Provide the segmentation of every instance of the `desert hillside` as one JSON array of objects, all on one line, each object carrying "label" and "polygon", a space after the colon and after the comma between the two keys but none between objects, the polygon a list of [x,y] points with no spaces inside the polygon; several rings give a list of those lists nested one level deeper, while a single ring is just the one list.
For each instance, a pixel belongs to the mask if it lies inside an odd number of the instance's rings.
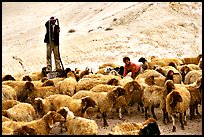
[{"label": "desert hillside", "polygon": [[[148,58],[153,55],[157,57],[179,57],[196,56],[202,52],[202,3],[193,2],[191,3],[175,3],[163,2],[159,3],[153,2],[59,2],[55,3],[49,2],[2,2],[2,74],[30,73],[36,71],[40,71],[42,67],[46,66],[46,45],[44,42],[45,31],[46,31],[44,24],[51,16],[55,16],[59,19],[61,28],[60,37],[60,54],[64,67],[79,68],[90,67],[97,71],[99,64],[111,62],[123,65],[122,58],[128,55],[133,61],[137,61],[139,57],[144,57]],[[75,30],[75,32],[70,33],[70,30]]]}]

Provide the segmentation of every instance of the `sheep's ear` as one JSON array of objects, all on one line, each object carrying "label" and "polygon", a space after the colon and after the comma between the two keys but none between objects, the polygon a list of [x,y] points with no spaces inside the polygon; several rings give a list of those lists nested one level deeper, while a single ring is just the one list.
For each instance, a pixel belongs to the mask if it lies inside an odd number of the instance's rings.
[{"label": "sheep's ear", "polygon": [[202,85],[202,77],[200,78],[196,81],[196,88],[199,89]]},{"label": "sheep's ear", "polygon": [[87,105],[87,101],[86,98],[88,97],[83,97],[82,100],[82,109],[85,109]]},{"label": "sheep's ear", "polygon": [[68,112],[64,109],[66,108],[62,108],[58,111],[56,112],[60,114],[64,117],[65,119]]},{"label": "sheep's ear", "polygon": [[181,96],[178,92],[174,92],[174,97],[175,101],[182,102],[183,100]]},{"label": "sheep's ear", "polygon": [[49,128],[53,128],[54,124],[54,121],[52,112],[50,112],[52,111],[48,112],[48,115],[47,113],[45,120],[46,118],[47,125],[48,123]]}]

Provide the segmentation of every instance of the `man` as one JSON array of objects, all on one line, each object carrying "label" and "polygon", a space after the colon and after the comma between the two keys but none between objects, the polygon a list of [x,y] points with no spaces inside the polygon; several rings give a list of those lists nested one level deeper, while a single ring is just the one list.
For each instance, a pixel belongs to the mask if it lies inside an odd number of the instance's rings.
[{"label": "man", "polygon": [[141,72],[142,65],[139,61],[137,64],[131,62],[129,57],[125,57],[124,56],[123,61],[125,64],[124,68],[123,77],[125,77],[130,71],[132,73],[131,76],[134,80],[135,79],[137,75]]},{"label": "man", "polygon": [[55,25],[56,19],[53,17],[51,17],[50,20],[45,23],[46,30],[46,34],[45,37],[44,42],[47,43],[47,70],[49,73],[52,69],[51,60],[51,54],[53,51],[55,62],[55,64],[56,70],[60,70],[61,69],[60,62],[59,47],[58,48],[59,44],[59,35],[60,29],[59,24]]}]

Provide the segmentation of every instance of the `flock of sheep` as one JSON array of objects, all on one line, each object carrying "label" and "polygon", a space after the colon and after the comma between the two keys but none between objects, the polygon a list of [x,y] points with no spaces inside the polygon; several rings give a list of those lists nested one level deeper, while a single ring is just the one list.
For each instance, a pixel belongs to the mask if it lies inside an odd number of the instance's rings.
[{"label": "flock of sheep", "polygon": [[[101,118],[103,127],[109,126],[108,121],[108,113],[117,113],[119,119],[122,119],[123,114],[130,115],[132,108],[145,114],[144,122],[140,123],[129,122],[125,122],[115,125],[108,134],[113,135],[160,135],[161,133],[157,124],[157,118],[153,108],[160,108],[163,114],[163,124],[173,123],[172,131],[176,132],[175,120],[178,113],[180,115],[179,119],[182,130],[187,123],[186,115],[189,115],[191,120],[195,119],[195,115],[201,115],[198,110],[198,105],[201,105],[202,95],[202,54],[196,57],[182,58],[160,58],[152,57],[148,60],[141,58],[138,60],[143,63],[145,70],[134,79],[132,79],[129,74],[123,78],[121,74],[121,67],[116,64],[109,63],[100,65],[97,73],[90,72],[90,69],[81,70],[77,69],[73,70],[66,68],[67,77],[48,78],[44,67],[41,72],[36,72],[29,75],[13,76],[9,74],[2,76],[2,135],[49,135],[54,126],[58,124],[61,132],[66,131],[68,135],[98,135],[99,127],[95,120],[90,117]],[[186,113],[189,108],[191,113]]]}]

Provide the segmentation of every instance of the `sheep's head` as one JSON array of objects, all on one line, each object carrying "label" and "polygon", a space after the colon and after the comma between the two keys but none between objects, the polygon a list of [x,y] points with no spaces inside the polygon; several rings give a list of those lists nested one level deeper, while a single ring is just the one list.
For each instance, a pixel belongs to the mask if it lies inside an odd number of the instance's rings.
[{"label": "sheep's head", "polygon": [[25,89],[26,90],[30,92],[32,92],[34,89],[34,84],[30,82],[26,82],[24,87]]},{"label": "sheep's head", "polygon": [[44,86],[55,86],[54,83],[54,81],[52,80],[46,80],[46,82],[45,80],[41,86],[43,87]]},{"label": "sheep's head", "polygon": [[177,102],[182,102],[183,100],[180,94],[178,93],[180,92],[174,91],[170,94],[170,100],[169,104],[173,107],[175,107]]},{"label": "sheep's head", "polygon": [[83,97],[82,100],[83,108],[94,107],[96,106],[96,103],[91,97],[87,96],[85,97]]},{"label": "sheep's head", "polygon": [[2,81],[9,81],[10,80],[15,81],[15,78],[13,76],[9,75],[5,75],[2,79]]},{"label": "sheep's head", "polygon": [[145,78],[145,83],[148,85],[154,85],[155,84],[154,80],[154,76],[147,76],[149,77]]},{"label": "sheep's head", "polygon": [[124,89],[128,90],[129,93],[131,93],[136,90],[141,90],[141,86],[140,85],[137,81],[134,80],[129,82],[124,85]]},{"label": "sheep's head", "polygon": [[36,130],[32,128],[25,125],[26,126],[24,126],[14,129],[13,134],[14,135],[37,135],[37,134]]},{"label": "sheep's head", "polygon": [[190,71],[191,71],[190,67],[186,65],[183,65],[180,71],[180,74],[181,72],[183,82],[184,82],[186,74]]},{"label": "sheep's head", "polygon": [[167,80],[164,85],[165,89],[166,87],[167,93],[170,93],[174,88],[175,90],[175,86],[173,80]]},{"label": "sheep's head", "polygon": [[33,106],[34,104],[34,107],[39,115],[40,115],[40,118],[44,113],[43,108],[44,104],[44,100],[41,98],[35,98],[34,102]]},{"label": "sheep's head", "polygon": [[31,80],[30,76],[27,75],[23,77],[22,80],[25,81],[32,81],[32,78]]},{"label": "sheep's head", "polygon": [[166,78],[166,80],[173,80],[174,72],[173,70],[169,70],[167,73]]},{"label": "sheep's head", "polygon": [[69,110],[70,109],[66,107],[62,107],[56,112],[63,116],[66,120],[70,120],[74,118],[75,117],[73,112]]},{"label": "sheep's head", "polygon": [[140,130],[139,135],[160,135],[161,133],[159,129],[159,127],[156,122],[150,122],[149,124],[142,129]]},{"label": "sheep's head", "polygon": [[170,62],[168,66],[171,66],[177,69],[177,66],[175,62]]},{"label": "sheep's head", "polygon": [[120,81],[115,78],[113,78],[109,80],[107,84],[109,85],[113,85],[117,86],[119,82]]},{"label": "sheep's head", "polygon": [[42,84],[43,83],[47,80],[49,79],[47,77],[43,77],[41,80]]},{"label": "sheep's head", "polygon": [[107,93],[109,94],[107,94],[110,99],[113,100],[117,99],[118,97],[126,94],[126,90],[124,88],[120,87],[116,87],[111,91]]},{"label": "sheep's head", "polygon": [[47,70],[47,67],[43,67],[41,71],[41,73],[42,73],[45,78],[48,73],[46,70]]},{"label": "sheep's head", "polygon": [[48,113],[43,116],[43,117],[47,123],[48,124],[49,128],[53,128],[53,127],[56,121],[57,122],[64,122],[65,120],[65,119],[61,114],[54,111],[49,111]]}]

